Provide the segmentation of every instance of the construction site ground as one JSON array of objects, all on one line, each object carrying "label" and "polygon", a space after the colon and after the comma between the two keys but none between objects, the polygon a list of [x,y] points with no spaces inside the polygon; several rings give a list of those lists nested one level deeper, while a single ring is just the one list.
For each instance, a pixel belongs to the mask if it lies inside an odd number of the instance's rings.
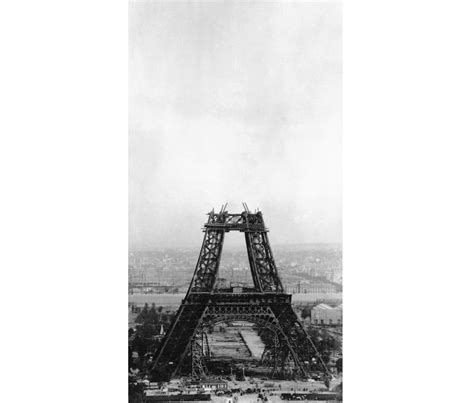
[{"label": "construction site ground", "polygon": [[[249,389],[259,388],[269,403],[276,403],[289,402],[286,400],[282,400],[280,396],[283,393],[323,393],[328,392],[328,388],[321,381],[301,381],[283,380],[275,381],[259,380],[254,378],[244,381],[228,381],[228,390],[239,389],[243,391]],[[231,396],[217,396],[213,393],[211,397],[214,402],[219,403],[229,403],[229,399],[243,403],[259,403],[263,400],[259,399],[258,393],[242,394],[236,392]],[[342,382],[342,375],[334,378],[331,382],[329,391],[334,391]],[[266,388],[265,384],[273,384],[274,386]]]}]

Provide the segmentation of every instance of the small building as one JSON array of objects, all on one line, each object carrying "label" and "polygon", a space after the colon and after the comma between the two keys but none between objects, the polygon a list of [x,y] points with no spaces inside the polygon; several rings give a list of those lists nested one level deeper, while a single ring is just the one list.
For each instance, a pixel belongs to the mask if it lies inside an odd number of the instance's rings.
[{"label": "small building", "polygon": [[311,311],[311,323],[317,324],[328,325],[342,325],[342,304],[336,307],[332,307],[326,304],[322,303],[314,307]]}]

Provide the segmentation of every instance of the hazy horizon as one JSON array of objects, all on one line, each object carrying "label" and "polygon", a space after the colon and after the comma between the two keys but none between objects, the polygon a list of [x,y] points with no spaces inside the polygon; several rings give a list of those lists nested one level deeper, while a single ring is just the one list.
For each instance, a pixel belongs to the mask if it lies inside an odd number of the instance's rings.
[{"label": "hazy horizon", "polygon": [[[287,243],[283,244],[279,243],[273,243],[270,239],[270,244],[272,249],[279,249],[294,248],[296,249],[305,247],[314,247],[323,246],[327,247],[332,246],[342,247],[342,242],[328,242],[306,243]],[[165,250],[178,250],[182,249],[191,250],[196,250],[197,254],[202,244],[202,236],[201,238],[201,242],[194,244],[187,244],[172,246],[168,246],[156,247],[153,249],[148,249],[146,248],[142,249],[129,247],[129,253],[140,252],[159,252]],[[226,239],[224,241],[224,249],[233,251],[240,250],[246,251],[245,240],[242,235],[242,244],[236,244],[235,242],[231,244],[227,244]]]},{"label": "hazy horizon", "polygon": [[[342,243],[342,59],[342,19],[340,2],[258,2],[140,2],[129,3],[129,250],[152,250],[158,248],[194,247],[202,242],[202,226],[207,219],[206,213],[228,202],[228,212],[243,212],[241,202],[245,201],[251,210],[259,208],[263,213],[272,246],[284,244]],[[233,245],[243,241],[232,236],[226,238],[226,245]]]}]

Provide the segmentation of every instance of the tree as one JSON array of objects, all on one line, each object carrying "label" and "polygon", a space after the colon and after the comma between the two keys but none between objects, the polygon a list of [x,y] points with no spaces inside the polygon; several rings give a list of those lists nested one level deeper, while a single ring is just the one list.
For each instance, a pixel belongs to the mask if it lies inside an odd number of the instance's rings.
[{"label": "tree", "polygon": [[343,369],[343,365],[342,358],[339,358],[336,362],[336,368],[338,372],[338,373],[342,373]]},{"label": "tree", "polygon": [[154,304],[153,302],[152,307],[144,321],[148,324],[158,324],[159,322],[159,318],[158,314],[156,310],[155,303]]},{"label": "tree", "polygon": [[145,322],[147,317],[148,317],[149,311],[148,303],[145,303],[145,306],[137,317],[135,321],[137,323],[143,323]]},{"label": "tree", "polygon": [[306,317],[311,317],[311,307],[309,306],[305,306],[302,311],[301,316],[304,319],[308,318]]}]

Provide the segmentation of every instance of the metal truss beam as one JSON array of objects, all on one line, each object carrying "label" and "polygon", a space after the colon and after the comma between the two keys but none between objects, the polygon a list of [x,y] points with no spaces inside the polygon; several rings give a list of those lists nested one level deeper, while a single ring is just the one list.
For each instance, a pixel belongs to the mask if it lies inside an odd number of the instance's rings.
[{"label": "metal truss beam", "polygon": [[[203,376],[207,371],[205,362],[209,354],[206,332],[212,325],[221,322],[229,323],[240,320],[248,321],[268,330],[273,334],[273,343],[266,347],[262,358],[262,362],[271,362],[274,374],[278,373],[290,376],[308,377],[316,361],[321,371],[327,372],[325,365],[311,340],[299,321],[291,306],[291,295],[285,294],[277,270],[269,242],[267,232],[261,212],[253,214],[247,208],[242,214],[230,214],[223,209],[218,213],[210,212],[208,220],[204,227],[204,238],[195,271],[187,294],[180,307],[172,325],[155,355],[152,371],[155,379],[164,380],[176,375],[187,361],[193,376]],[[224,241],[224,234],[230,231],[244,232],[251,273],[255,287],[242,293],[223,292],[215,289],[216,282]]]}]

